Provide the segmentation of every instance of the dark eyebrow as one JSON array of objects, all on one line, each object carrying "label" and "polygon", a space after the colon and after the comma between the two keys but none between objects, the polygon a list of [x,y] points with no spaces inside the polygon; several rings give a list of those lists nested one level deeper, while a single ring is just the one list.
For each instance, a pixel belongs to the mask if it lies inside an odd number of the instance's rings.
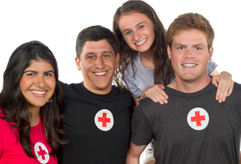
[{"label": "dark eyebrow", "polygon": [[104,51],[101,53],[108,53],[113,54],[111,51]]},{"label": "dark eyebrow", "polygon": [[29,73],[27,72],[33,73],[37,73],[37,72],[32,70],[28,70],[23,72],[24,73]]},{"label": "dark eyebrow", "polygon": [[85,56],[90,55],[94,55],[96,53],[92,52],[89,52],[84,55]]},{"label": "dark eyebrow", "polygon": [[[29,70],[25,71],[22,73],[39,73],[37,71]],[[54,73],[54,71],[52,70],[47,71],[43,72],[45,73],[49,72],[47,73],[51,72]]]}]

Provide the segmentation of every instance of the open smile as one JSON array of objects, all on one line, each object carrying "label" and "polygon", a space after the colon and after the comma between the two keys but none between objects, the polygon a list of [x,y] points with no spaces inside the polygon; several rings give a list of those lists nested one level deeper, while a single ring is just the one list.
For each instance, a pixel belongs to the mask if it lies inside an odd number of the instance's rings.
[{"label": "open smile", "polygon": [[34,96],[38,97],[42,97],[46,95],[47,91],[48,90],[40,91],[34,90],[30,90],[30,91]]},{"label": "open smile", "polygon": [[146,42],[147,39],[145,39],[137,43],[134,43],[139,46],[140,45],[141,45]]},{"label": "open smile", "polygon": [[197,66],[197,64],[182,64],[183,67],[193,67]]},{"label": "open smile", "polygon": [[101,76],[106,75],[108,71],[103,71],[101,72],[93,72],[93,74],[97,76]]}]

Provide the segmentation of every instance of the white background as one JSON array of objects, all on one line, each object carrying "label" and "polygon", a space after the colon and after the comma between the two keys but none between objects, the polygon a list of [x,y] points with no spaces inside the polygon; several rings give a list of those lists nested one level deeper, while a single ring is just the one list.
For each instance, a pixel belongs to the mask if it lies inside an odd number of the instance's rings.
[{"label": "white background", "polygon": [[[77,35],[82,29],[92,25],[102,25],[112,30],[112,20],[116,9],[125,1],[123,0],[72,0],[67,1],[59,0],[43,0],[39,1],[27,0],[11,0],[5,1],[1,0],[0,5],[0,90],[2,87],[3,80],[2,76],[7,64],[9,58],[14,49],[23,43],[33,40],[39,40],[48,46],[54,54],[58,62],[60,75],[60,80],[67,83],[76,83],[82,81],[82,75],[77,70],[74,59],[75,55],[75,43]],[[241,77],[239,72],[241,69],[240,59],[241,53],[240,49],[241,45],[241,12],[239,0],[201,0],[197,1],[193,0],[146,0],[155,10],[166,29],[170,24],[178,15],[189,12],[197,12],[205,16],[210,22],[213,27],[215,32],[213,61],[218,64],[217,70],[220,72],[225,70],[231,73],[234,81],[241,83]]]}]

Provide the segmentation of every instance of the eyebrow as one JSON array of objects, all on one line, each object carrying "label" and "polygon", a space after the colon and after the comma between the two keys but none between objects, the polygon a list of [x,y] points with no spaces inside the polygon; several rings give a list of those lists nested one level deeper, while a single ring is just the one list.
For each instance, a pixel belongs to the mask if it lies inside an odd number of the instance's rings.
[{"label": "eyebrow", "polygon": [[[97,54],[93,52],[89,52],[85,54],[85,56],[90,55]],[[109,51],[103,51],[100,53],[104,54],[102,53],[108,53],[113,54],[113,52]]]},{"label": "eyebrow", "polygon": [[[25,73],[29,73],[27,72],[34,73],[39,73],[37,71],[29,70],[22,72]],[[54,73],[54,71],[52,70],[48,70],[50,71],[46,71],[43,73],[50,72]]]},{"label": "eyebrow", "polygon": [[[186,47],[186,45],[182,44],[181,44],[177,43],[179,44],[174,44],[173,47],[179,46]],[[202,44],[196,44],[192,46],[196,47],[199,46],[205,46]]]}]

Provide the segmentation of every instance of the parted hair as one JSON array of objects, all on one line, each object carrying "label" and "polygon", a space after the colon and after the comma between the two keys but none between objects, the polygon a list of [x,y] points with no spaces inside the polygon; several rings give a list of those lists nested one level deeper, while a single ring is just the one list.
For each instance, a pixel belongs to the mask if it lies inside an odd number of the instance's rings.
[{"label": "parted hair", "polygon": [[207,39],[208,47],[208,49],[210,49],[213,43],[214,37],[214,31],[211,25],[207,19],[202,15],[197,13],[186,13],[179,16],[172,22],[167,31],[167,42],[170,47],[171,48],[173,40],[173,37],[183,30],[196,29],[202,31],[205,35]]},{"label": "parted hair", "polygon": [[61,145],[66,143],[59,138],[59,134],[63,133],[60,127],[60,119],[61,119],[64,106],[64,99],[63,94],[60,83],[58,80],[58,71],[56,59],[50,49],[42,43],[38,41],[32,41],[23,44],[16,48],[10,57],[5,71],[3,75],[3,88],[0,94],[0,108],[2,111],[0,118],[7,120],[10,126],[17,128],[18,132],[15,132],[13,128],[13,130],[18,140],[21,144],[26,155],[30,157],[35,157],[32,151],[32,146],[30,138],[30,121],[31,113],[29,110],[28,102],[23,95],[20,89],[20,81],[24,71],[31,63],[33,61],[43,60],[46,61],[53,67],[56,84],[55,91],[51,99],[52,103],[47,103],[42,107],[40,109],[40,117],[43,123],[47,141],[52,149],[51,155],[56,155]]},{"label": "parted hair", "polygon": [[125,71],[128,65],[130,64],[134,72],[133,77],[135,76],[135,65],[133,61],[138,55],[137,51],[131,49],[125,41],[119,28],[119,20],[122,15],[135,11],[141,13],[145,15],[153,22],[154,28],[155,38],[154,42],[152,46],[154,55],[154,64],[155,68],[154,73],[154,83],[157,84],[162,83],[166,84],[170,83],[174,76],[174,72],[172,68],[170,60],[168,59],[167,50],[166,35],[166,31],[162,23],[154,10],[150,5],[143,1],[139,0],[130,0],[122,4],[122,6],[117,9],[113,18],[113,31],[118,43],[118,47],[120,55],[120,68],[119,66],[120,77],[123,82],[123,86],[125,83]]}]

